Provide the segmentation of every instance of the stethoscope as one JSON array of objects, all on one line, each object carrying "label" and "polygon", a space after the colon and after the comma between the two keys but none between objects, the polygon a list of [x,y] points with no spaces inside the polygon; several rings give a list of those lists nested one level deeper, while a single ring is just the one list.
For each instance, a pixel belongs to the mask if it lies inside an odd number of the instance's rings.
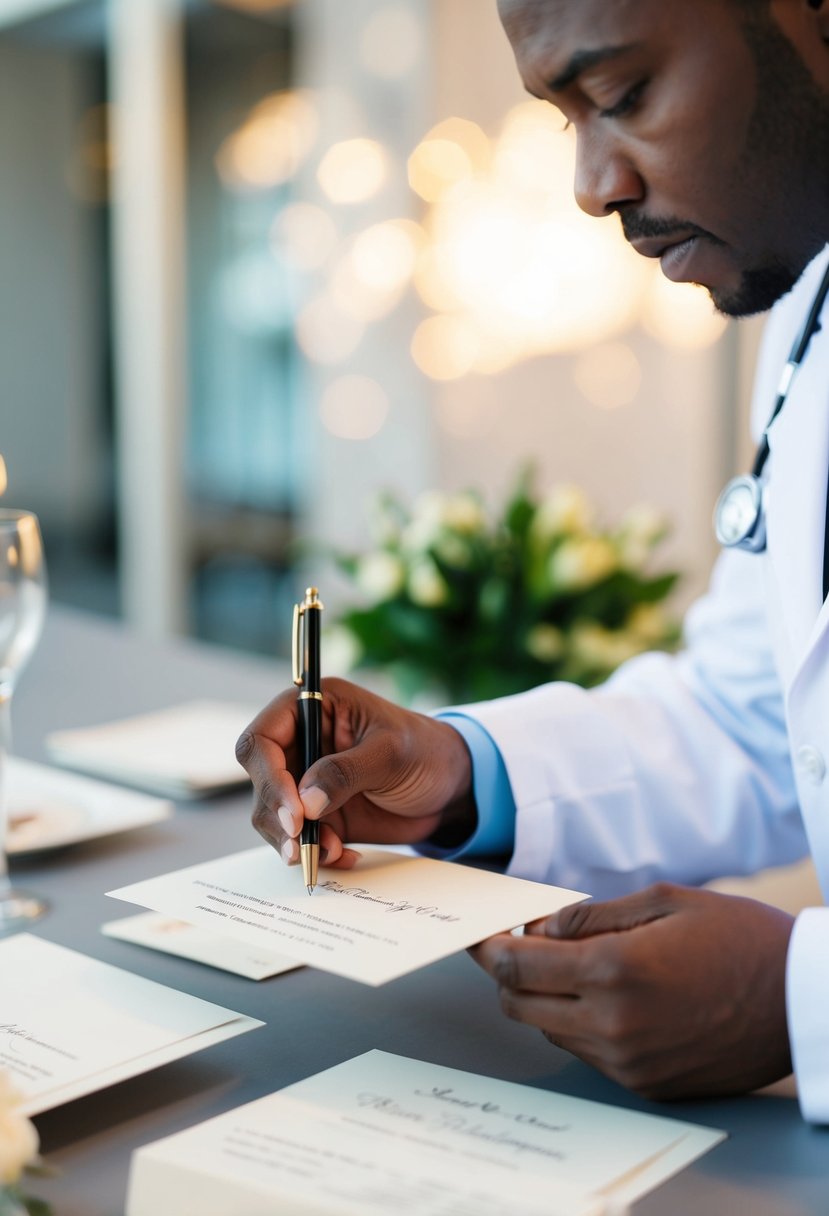
[{"label": "stethoscope", "polygon": [[721,545],[754,553],[763,551],[766,546],[765,501],[765,482],[761,476],[769,454],[768,431],[785,403],[794,376],[805,355],[811,339],[820,328],[819,318],[829,287],[829,267],[827,267],[803,328],[795,342],[782,373],[773,410],[764,431],[750,473],[734,477],[721,492],[715,508],[714,524],[717,540]]}]

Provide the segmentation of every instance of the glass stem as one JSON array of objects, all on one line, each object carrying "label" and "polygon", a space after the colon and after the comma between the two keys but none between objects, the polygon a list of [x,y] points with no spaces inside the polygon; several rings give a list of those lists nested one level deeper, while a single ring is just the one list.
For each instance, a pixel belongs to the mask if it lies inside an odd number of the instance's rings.
[{"label": "glass stem", "polygon": [[11,753],[11,703],[12,695],[10,686],[0,685],[0,900],[10,889],[6,851],[6,843],[8,827],[8,808],[9,804],[8,785],[8,759]]}]

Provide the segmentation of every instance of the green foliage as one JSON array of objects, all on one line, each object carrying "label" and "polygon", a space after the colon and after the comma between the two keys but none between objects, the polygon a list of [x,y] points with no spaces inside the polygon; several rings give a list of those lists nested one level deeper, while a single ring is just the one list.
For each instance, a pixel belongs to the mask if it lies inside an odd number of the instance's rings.
[{"label": "green foliage", "polygon": [[632,508],[613,531],[595,527],[593,509],[579,488],[561,485],[541,499],[533,493],[530,474],[523,474],[499,515],[490,515],[477,493],[422,495],[410,513],[395,496],[384,494],[375,505],[373,520],[376,547],[366,555],[340,554],[336,561],[361,594],[361,602],[343,613],[334,627],[354,645],[357,666],[382,667],[394,675],[402,700],[409,701],[423,691],[452,702],[473,701],[522,691],[549,680],[564,679],[589,687],[605,679],[624,659],[645,650],[672,647],[679,641],[679,628],[662,606],[678,575],[650,570],[652,553],[666,534],[665,523],[646,507]]},{"label": "green foliage", "polygon": [[25,1194],[18,1185],[12,1184],[4,1187],[0,1186],[0,1216],[52,1216],[53,1211],[51,1205],[42,1200]]}]

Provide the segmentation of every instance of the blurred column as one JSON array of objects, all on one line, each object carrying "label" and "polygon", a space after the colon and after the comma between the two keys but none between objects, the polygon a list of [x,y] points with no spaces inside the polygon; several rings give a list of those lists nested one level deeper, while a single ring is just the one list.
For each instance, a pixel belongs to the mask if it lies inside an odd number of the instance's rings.
[{"label": "blurred column", "polygon": [[[325,192],[312,169],[299,186],[301,196],[327,210],[345,247],[349,237],[393,218],[419,219],[418,201],[407,184],[406,164],[409,154],[435,120],[430,49],[432,34],[432,4],[417,0],[306,0],[296,6],[297,84],[314,90],[320,121],[318,166],[326,150],[356,139],[368,139],[380,146],[387,168],[381,187],[360,201],[339,203]],[[356,330],[352,349],[336,354],[323,351],[309,361],[303,412],[312,440],[313,458],[305,507],[308,530],[316,537],[347,548],[365,542],[368,529],[368,502],[379,488],[392,488],[408,499],[433,482],[437,464],[431,408],[431,387],[417,370],[408,351],[423,306],[409,292],[390,314],[362,323],[346,315],[345,322]],[[362,385],[365,401],[387,402],[387,412],[381,428],[366,438],[346,438],[323,423],[320,410],[350,385],[357,388],[354,413],[360,408]],[[346,326],[333,335],[341,341]]]},{"label": "blurred column", "polygon": [[112,188],[112,237],[119,530],[123,610],[126,619],[144,633],[159,636],[184,630],[185,618],[186,563],[183,441],[186,394],[186,347],[184,293],[184,108],[181,0],[110,0],[109,64],[115,153]]}]

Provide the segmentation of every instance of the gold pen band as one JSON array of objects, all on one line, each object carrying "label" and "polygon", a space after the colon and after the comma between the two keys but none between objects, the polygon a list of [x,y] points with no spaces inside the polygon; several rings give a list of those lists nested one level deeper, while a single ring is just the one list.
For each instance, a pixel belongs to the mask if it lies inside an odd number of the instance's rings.
[{"label": "gold pen band", "polygon": [[306,887],[310,893],[317,884],[319,853],[319,844],[302,844],[300,848],[303,877]]},{"label": "gold pen band", "polygon": [[301,691],[298,695],[298,700],[307,699],[313,699],[321,701],[323,700],[323,695],[321,692]]}]

